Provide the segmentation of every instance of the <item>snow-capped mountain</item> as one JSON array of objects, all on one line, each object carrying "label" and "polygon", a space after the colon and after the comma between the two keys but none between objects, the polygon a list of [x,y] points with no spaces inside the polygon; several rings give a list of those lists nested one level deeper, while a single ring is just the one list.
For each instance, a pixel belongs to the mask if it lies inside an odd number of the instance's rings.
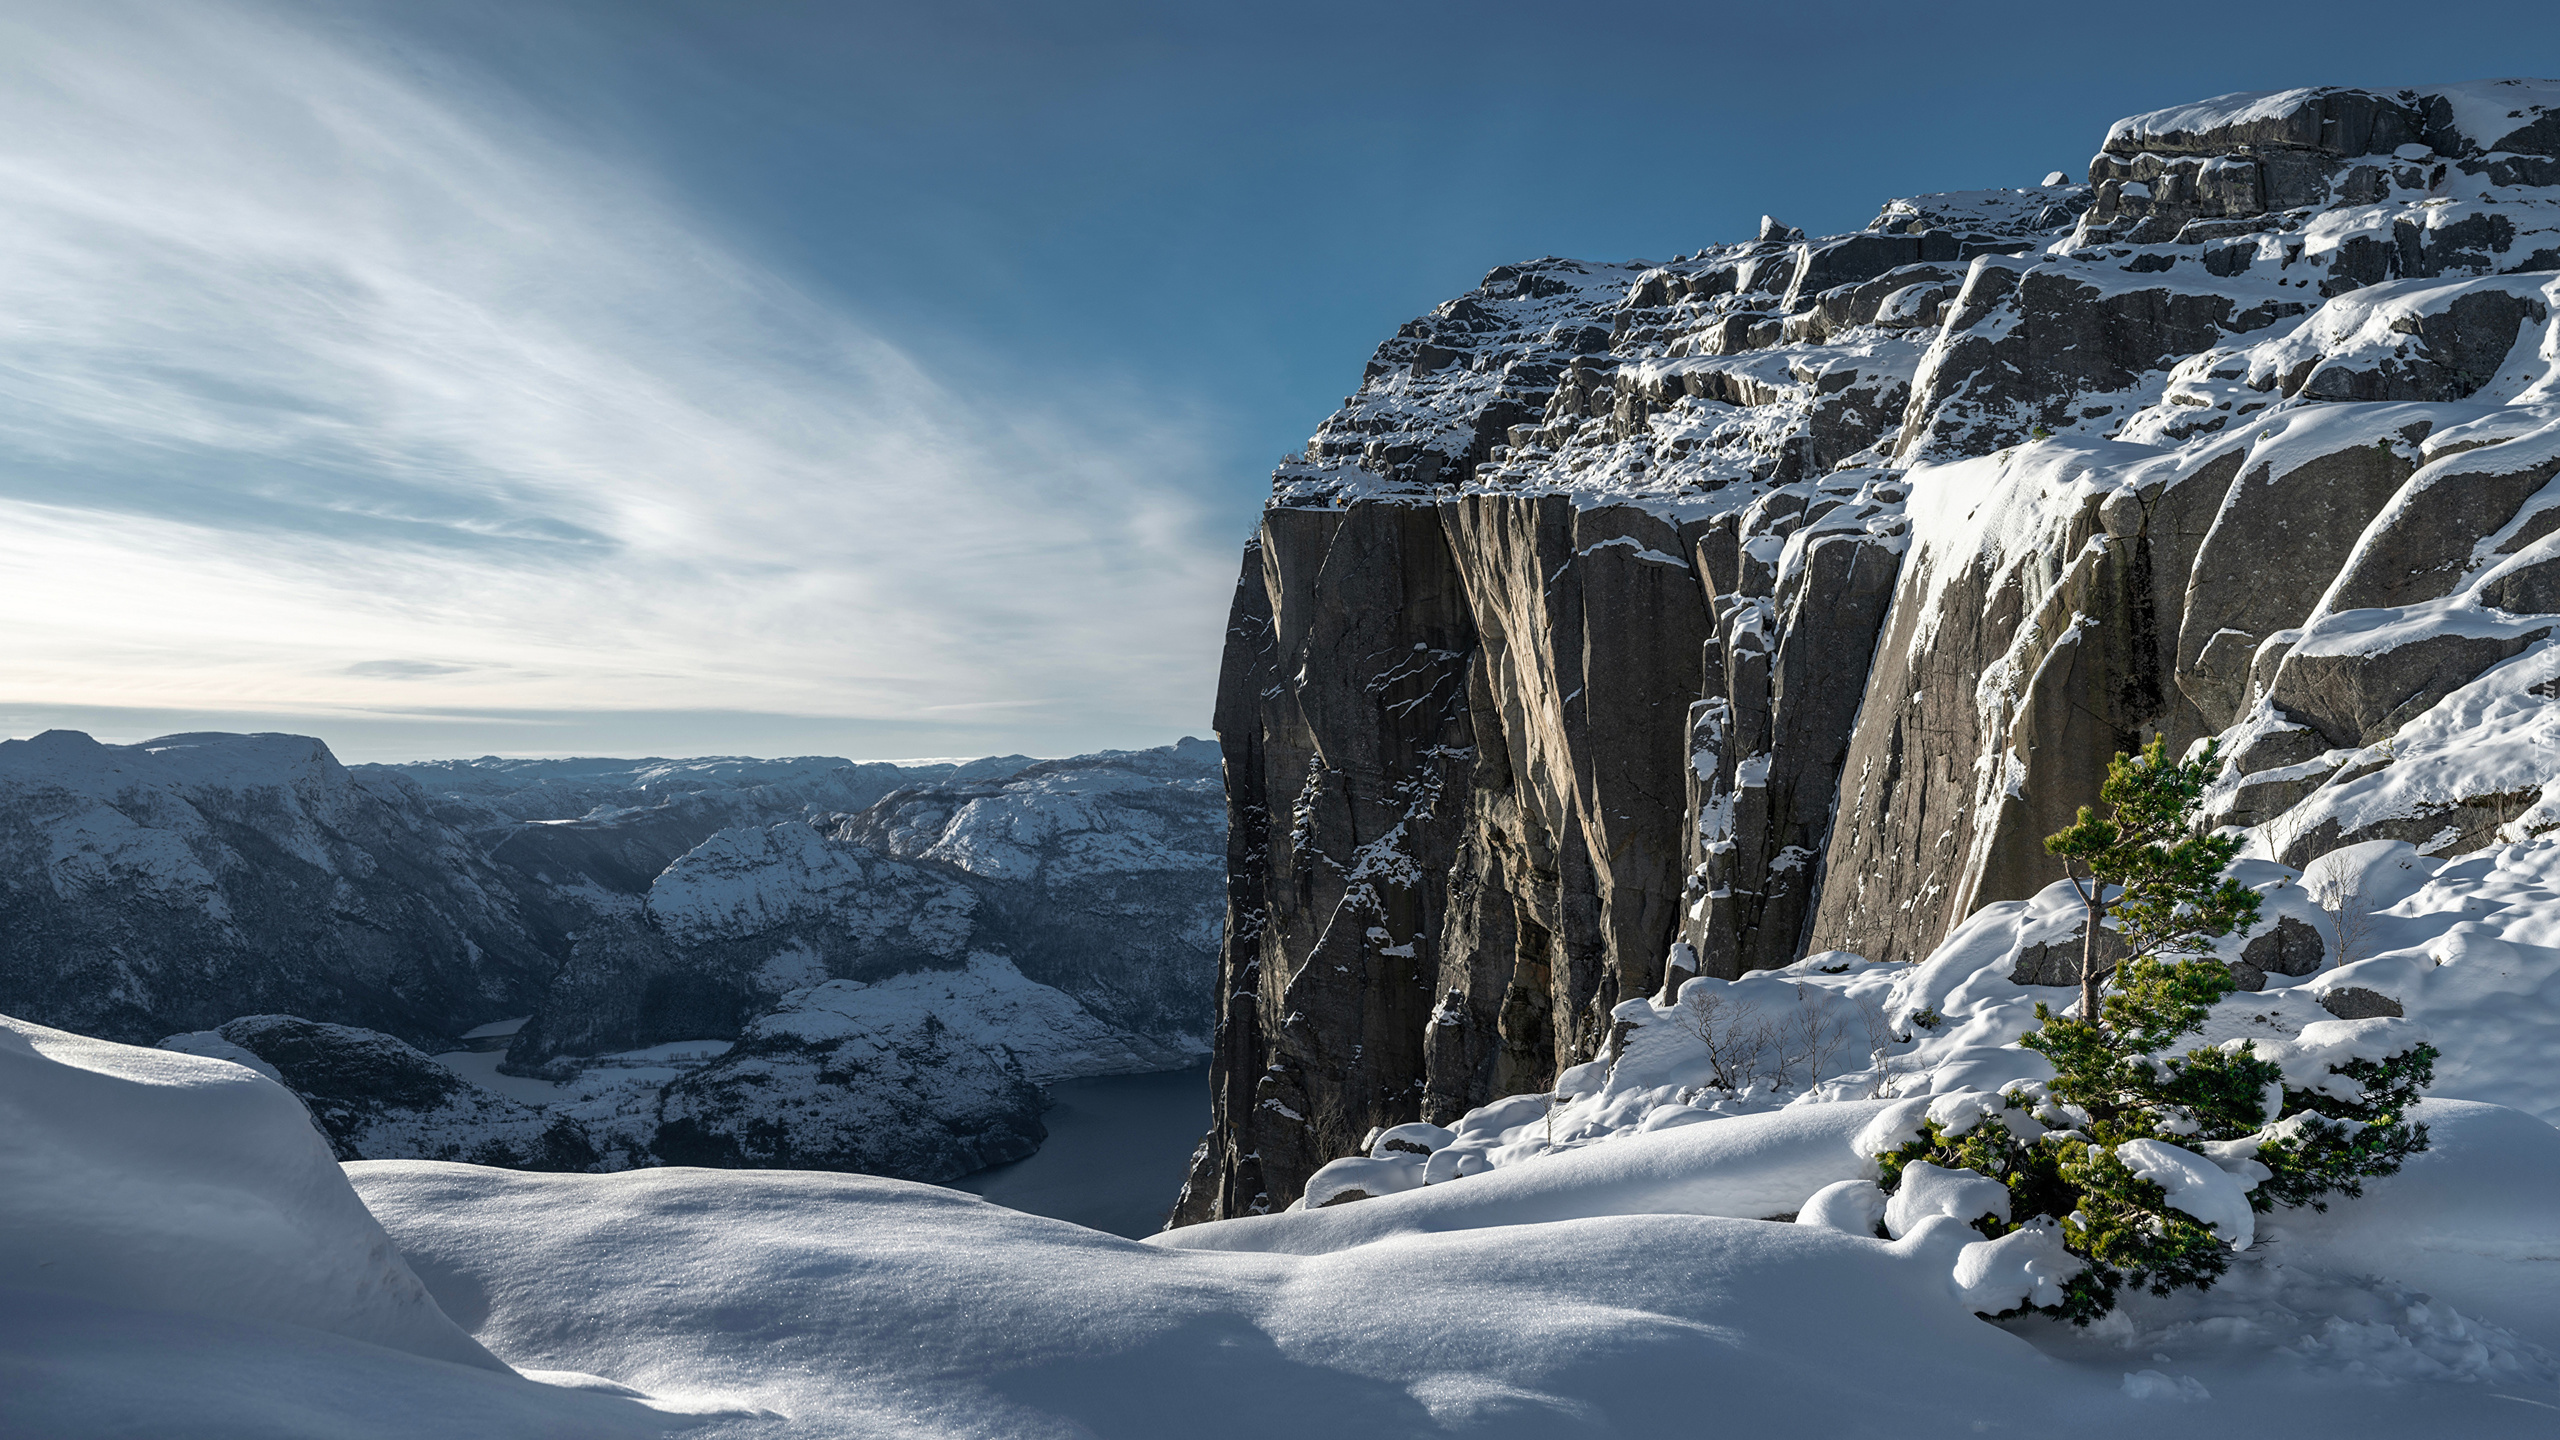
[{"label": "snow-capped mountain", "polygon": [[2560,814],[2553,549],[2560,541],[2560,83],[2500,81],[2384,92],[2327,88],[2234,96],[2128,118],[2108,131],[2083,180],[1887,201],[1861,233],[1809,238],[1771,219],[1754,238],[1652,261],[1507,265],[1381,345],[1356,392],[1280,470],[1233,604],[1218,726],[1228,756],[1232,878],[1214,1138],[1192,1179],[1190,1219],[1285,1206],[1319,1166],[1399,1123],[1446,1125],[1501,1096],[1544,1092],[1607,1050],[1621,1008],[1696,974],[1729,979],[1832,949],[1880,962],[1924,959],[1983,906],[2029,899],[2062,873],[2040,843],[2094,796],[2109,757],[2151,738],[2224,741],[2216,818],[2253,827],[2255,853],[2296,870],[2343,846],[2403,840],[2433,859],[2526,841]]},{"label": "snow-capped mountain", "polygon": [[[109,1036],[256,1061],[301,1093],[333,1143],[350,1157],[481,1158],[544,1168],[619,1168],[679,1155],[689,1163],[843,1165],[942,1179],[1031,1152],[1041,1137],[1039,1084],[1058,1078],[1178,1067],[1207,1048],[1222,863],[1216,750],[1205,742],[1040,762],[1018,757],[905,766],[823,760],[471,761],[345,768],[308,737],[189,735],[118,747],[52,732],[0,746],[0,918],[9,922],[0,1002],[29,1017]],[[504,1039],[512,1074],[455,1074],[466,1031],[520,1019]]]},{"label": "snow-capped mountain", "polygon": [[[657,807],[621,809],[561,823],[517,823],[490,852],[543,887],[540,901],[563,934],[567,958],[542,1010],[509,1052],[516,1066],[713,1034],[726,1036],[797,989],[829,978],[871,980],[913,969],[962,969],[979,950],[1004,955],[1031,980],[1060,990],[1120,1032],[1159,1069],[1207,1048],[1207,986],[1217,933],[1221,816],[1215,747],[1188,740],[1170,748],[917,775],[852,813],[823,808],[824,792],[791,818],[680,832]],[[632,848],[690,836],[690,843],[646,877],[624,858]]]},{"label": "snow-capped mountain", "polygon": [[343,768],[319,740],[289,735],[186,734],[130,746],[102,745],[77,732],[57,730],[0,746],[0,1007],[105,1038],[145,1043],[173,1032],[207,1029],[242,1015],[286,1010],[427,1039],[536,1005],[553,964],[519,922],[510,877],[435,815],[417,787],[384,772]]}]

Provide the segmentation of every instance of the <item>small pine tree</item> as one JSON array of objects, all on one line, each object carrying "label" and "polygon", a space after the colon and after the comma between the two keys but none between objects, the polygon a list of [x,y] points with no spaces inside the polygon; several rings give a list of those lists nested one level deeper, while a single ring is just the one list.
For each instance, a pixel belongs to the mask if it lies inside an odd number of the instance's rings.
[{"label": "small pine tree", "polygon": [[[2234,988],[2227,967],[2209,956],[2209,942],[2255,920],[2260,897],[2222,876],[2238,842],[2202,832],[2195,815],[2217,759],[2210,744],[2188,763],[2171,765],[2156,740],[2139,756],[2117,756],[2100,795],[2114,813],[2101,821],[2088,808],[2047,846],[2089,874],[2072,876],[2088,909],[2080,1007],[2069,1017],[2037,1005],[2038,1028],[2020,1041],[2053,1063],[2051,1083],[2013,1082],[1979,1120],[1958,1126],[1929,1119],[1920,1138],[1878,1157],[1888,1191],[1915,1160],[1998,1178],[2010,1189],[2012,1221],[1976,1222],[1991,1237],[2038,1219],[2056,1220],[2065,1247],[2088,1263],[2048,1312],[2084,1325],[2108,1312],[2127,1283],[2164,1294],[2179,1286],[2209,1287],[2229,1265],[2227,1237],[2171,1204],[2163,1186],[2137,1175],[2118,1152],[2127,1141],[2154,1140],[2255,1165],[2252,1210],[2306,1204],[2324,1210],[2328,1194],[2360,1195],[2362,1179],[2395,1173],[2405,1155],[2426,1147],[2425,1128],[2402,1117],[2431,1079],[2436,1050],[2422,1043],[2381,1060],[2350,1060],[2314,1089],[2289,1087],[2282,1065],[2257,1057],[2246,1042],[2164,1055],[2172,1042],[2201,1028],[2212,1005]],[[2110,914],[2128,951],[2102,998],[2095,939]]]},{"label": "small pine tree", "polygon": [[[2099,995],[2104,976],[2098,952],[2104,934],[2114,933],[2133,959],[2207,952],[2210,941],[2255,921],[2261,900],[2254,892],[2222,876],[2239,849],[2240,840],[2203,830],[2196,817],[2203,792],[2219,769],[2218,742],[2208,742],[2191,761],[2167,761],[2164,740],[2156,738],[2137,756],[2119,754],[2111,763],[2099,795],[2112,813],[2102,819],[2084,805],[2072,825],[2045,840],[2046,849],[2060,858],[2086,909],[2079,1014],[2084,1023],[2100,1021]],[[2116,923],[2111,932],[2104,924],[2112,913]]]}]

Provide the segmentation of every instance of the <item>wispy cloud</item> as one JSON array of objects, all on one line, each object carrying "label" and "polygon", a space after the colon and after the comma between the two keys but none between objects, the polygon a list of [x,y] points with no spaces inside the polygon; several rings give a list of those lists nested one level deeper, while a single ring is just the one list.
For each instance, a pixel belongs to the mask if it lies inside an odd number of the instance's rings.
[{"label": "wispy cloud", "polygon": [[437,707],[755,710],[893,718],[933,711],[1045,716],[1065,729],[1196,724],[1204,715],[1232,554],[1189,499],[1204,447],[1131,405],[1084,406],[1069,386],[1023,396],[926,370],[838,305],[799,290],[655,184],[644,165],[565,142],[514,99],[434,62],[248,8],[79,5],[0,19],[0,486],[0,688],[20,702],[261,710]]}]

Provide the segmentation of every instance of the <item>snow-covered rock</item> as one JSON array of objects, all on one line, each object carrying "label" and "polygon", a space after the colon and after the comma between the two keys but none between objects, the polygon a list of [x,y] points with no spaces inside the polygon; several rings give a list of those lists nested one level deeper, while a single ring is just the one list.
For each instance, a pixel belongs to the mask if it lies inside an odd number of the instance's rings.
[{"label": "snow-covered rock", "polygon": [[1314,1253],[1344,1249],[1394,1235],[1578,1219],[1608,1214],[1657,1213],[1779,1220],[1794,1215],[1809,1197],[1838,1180],[1874,1179],[1875,1158],[1854,1143],[1889,1102],[1855,1101],[1745,1116],[1639,1135],[1551,1155],[1533,1164],[1516,1164],[1373,1199],[1165,1231],[1150,1242],[1175,1247]]},{"label": "snow-covered rock", "polygon": [[754,1021],[721,1058],[667,1086],[651,1150],[670,1163],[843,1169],[942,1181],[1032,1153],[1042,1138],[1040,1083],[1071,1077],[1163,1069],[1162,1053],[1137,1048],[1062,992],[1028,980],[1004,957],[979,952],[959,970],[912,971],[874,982],[829,980],[789,996],[780,1008]]},{"label": "snow-covered rock", "polygon": [[279,1015],[243,1016],[213,1030],[163,1038],[158,1048],[244,1063],[275,1080],[300,1098],[339,1159],[380,1158],[441,1159],[534,1170],[583,1170],[607,1168],[594,1138],[571,1116],[485,1091],[393,1035]]},{"label": "snow-covered rock", "polygon": [[878,1027],[836,1040],[807,1040],[759,1021],[722,1059],[671,1082],[662,1094],[652,1152],[671,1164],[855,1171],[941,1181],[1033,1154],[1046,1133],[1039,1121],[1042,1094],[1007,1054],[988,1052],[948,1032],[928,1013],[912,1028]]}]

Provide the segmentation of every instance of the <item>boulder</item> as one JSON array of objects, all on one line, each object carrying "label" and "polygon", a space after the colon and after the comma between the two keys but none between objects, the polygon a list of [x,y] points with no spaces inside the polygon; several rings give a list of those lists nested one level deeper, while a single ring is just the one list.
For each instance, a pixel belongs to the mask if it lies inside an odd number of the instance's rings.
[{"label": "boulder", "polygon": [[2320,1005],[2332,1015],[2343,1020],[2404,1016],[2405,1012],[2401,1001],[2365,987],[2346,986],[2324,991],[2318,998]]},{"label": "boulder", "polygon": [[[2009,977],[2014,984],[2073,988],[2080,984],[2084,959],[2085,928],[2061,939],[2022,946]],[[2114,930],[2101,929],[2097,958],[2102,976],[2111,973],[2127,954],[2123,940]]]},{"label": "boulder", "polygon": [[2446,696],[2551,633],[2547,627],[2516,635],[2486,636],[2440,633],[2426,634],[2381,649],[2307,653],[2299,646],[2287,656],[2275,679],[2271,699],[2288,714],[2300,719],[2335,747],[2358,747],[2381,742]]},{"label": "boulder", "polygon": [[2255,992],[2263,989],[2266,975],[2275,974],[2298,977],[2317,973],[2327,956],[2327,943],[2316,928],[2290,915],[2280,916],[2275,924],[2249,940],[2243,948],[2240,959],[2230,965],[2239,989]]}]

